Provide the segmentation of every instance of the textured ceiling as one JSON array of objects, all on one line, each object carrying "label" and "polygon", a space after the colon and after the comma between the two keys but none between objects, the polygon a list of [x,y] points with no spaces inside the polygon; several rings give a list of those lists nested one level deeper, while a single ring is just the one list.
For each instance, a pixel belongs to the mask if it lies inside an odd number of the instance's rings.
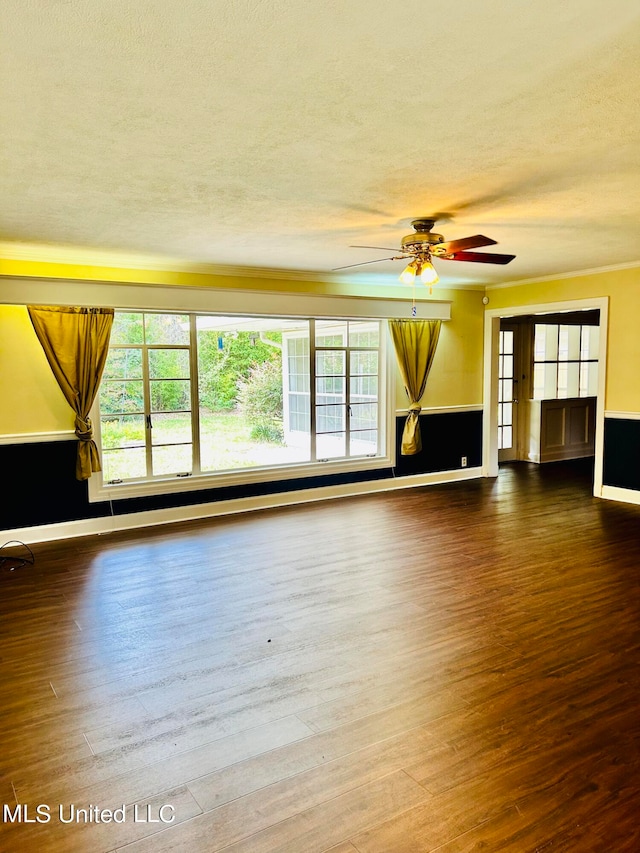
[{"label": "textured ceiling", "polygon": [[[640,262],[640,8],[636,0],[536,0],[453,0],[439,7],[419,0],[329,0],[314,4],[293,0],[182,0],[178,3],[122,0],[3,0],[0,6],[2,67],[0,240],[5,254],[58,257],[70,249],[163,256],[189,263],[327,273],[335,267],[391,254],[349,247],[352,243],[396,247],[416,216],[443,213],[436,229],[449,240],[482,232],[500,243],[494,250],[518,255],[508,267],[436,262],[444,284],[483,284]],[[388,262],[331,275],[356,282],[395,279],[403,264]]]}]

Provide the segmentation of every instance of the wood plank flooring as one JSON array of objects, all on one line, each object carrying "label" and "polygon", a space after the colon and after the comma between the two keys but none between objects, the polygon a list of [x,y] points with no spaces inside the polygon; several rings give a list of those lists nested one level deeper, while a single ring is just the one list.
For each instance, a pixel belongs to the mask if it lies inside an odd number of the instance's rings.
[{"label": "wood plank flooring", "polygon": [[617,853],[640,851],[640,508],[591,498],[589,465],[583,462],[505,466],[496,478],[35,546],[36,565],[0,573],[0,791],[5,808],[0,828],[0,852],[33,853],[205,853],[442,853],[563,851]]}]

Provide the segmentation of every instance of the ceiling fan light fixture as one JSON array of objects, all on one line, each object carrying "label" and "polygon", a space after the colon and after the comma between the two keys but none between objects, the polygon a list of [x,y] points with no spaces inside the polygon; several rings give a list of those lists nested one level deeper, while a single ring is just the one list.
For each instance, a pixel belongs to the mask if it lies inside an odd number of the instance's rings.
[{"label": "ceiling fan light fixture", "polygon": [[418,269],[418,263],[416,260],[412,260],[406,267],[400,275],[399,277],[400,281],[404,284],[410,285],[414,283],[415,279]]},{"label": "ceiling fan light fixture", "polygon": [[439,281],[439,277],[435,269],[430,260],[427,260],[422,263],[420,277],[423,284],[431,286]]}]

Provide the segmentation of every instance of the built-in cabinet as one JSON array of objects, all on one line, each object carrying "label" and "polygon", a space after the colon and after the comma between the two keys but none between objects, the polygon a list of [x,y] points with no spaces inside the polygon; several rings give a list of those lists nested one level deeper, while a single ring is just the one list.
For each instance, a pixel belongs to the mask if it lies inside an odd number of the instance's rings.
[{"label": "built-in cabinet", "polygon": [[527,413],[526,423],[527,429],[527,460],[540,463],[592,456],[595,452],[595,426],[596,396],[575,398],[543,400],[529,400],[526,405]]}]

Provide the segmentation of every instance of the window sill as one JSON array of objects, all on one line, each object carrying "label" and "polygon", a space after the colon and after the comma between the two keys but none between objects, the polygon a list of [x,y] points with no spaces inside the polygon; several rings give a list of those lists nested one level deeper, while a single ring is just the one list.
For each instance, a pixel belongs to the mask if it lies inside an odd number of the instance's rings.
[{"label": "window sill", "polygon": [[175,476],[148,481],[130,482],[118,484],[102,484],[101,474],[94,474],[88,482],[88,498],[90,503],[188,492],[201,491],[254,483],[275,482],[330,475],[334,474],[388,468],[394,464],[389,455],[383,456],[355,458],[277,467],[264,467],[232,472],[209,473],[184,477]]}]

